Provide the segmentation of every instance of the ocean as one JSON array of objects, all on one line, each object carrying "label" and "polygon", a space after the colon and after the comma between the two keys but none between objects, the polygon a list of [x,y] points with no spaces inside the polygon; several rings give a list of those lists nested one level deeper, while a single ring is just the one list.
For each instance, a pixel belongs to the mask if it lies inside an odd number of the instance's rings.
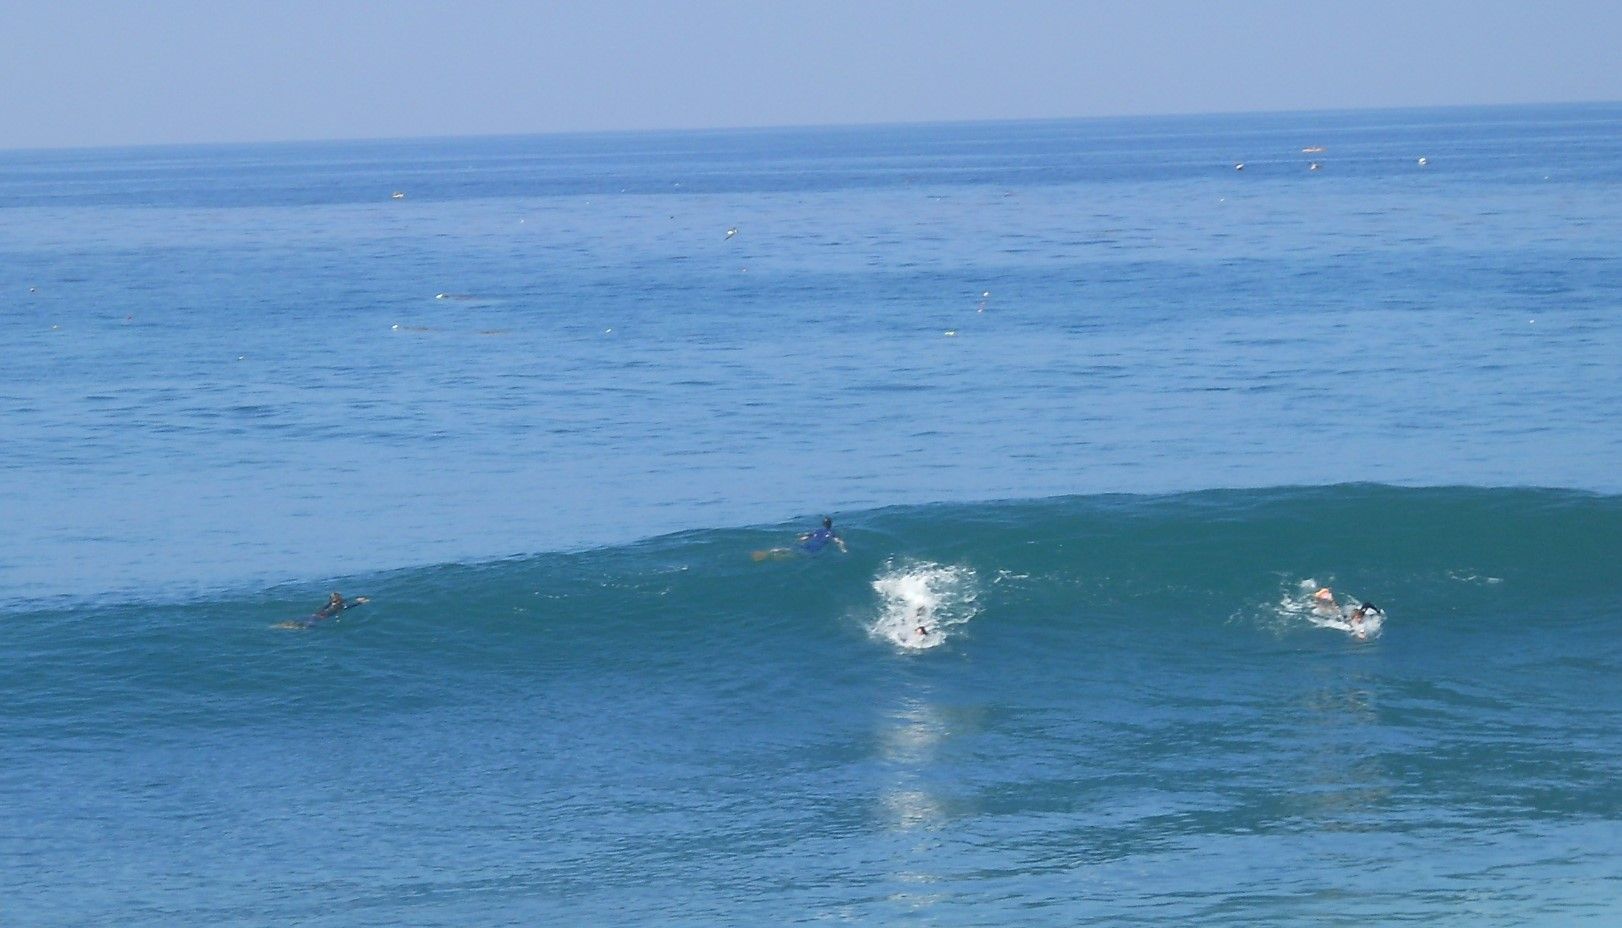
[{"label": "ocean", "polygon": [[[1622,921],[1622,329],[1622,105],[1611,104],[0,153],[0,745],[0,923],[23,926],[914,925],[1611,925]],[[828,516],[848,550],[796,546]],[[369,602],[310,623],[331,590]]]}]

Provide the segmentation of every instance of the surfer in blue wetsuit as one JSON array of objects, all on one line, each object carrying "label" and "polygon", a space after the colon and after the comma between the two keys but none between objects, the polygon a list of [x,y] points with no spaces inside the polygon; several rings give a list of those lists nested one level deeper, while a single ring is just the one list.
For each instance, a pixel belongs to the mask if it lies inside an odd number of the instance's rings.
[{"label": "surfer in blue wetsuit", "polygon": [[832,526],[831,517],[824,516],[822,528],[800,535],[798,541],[800,548],[807,553],[816,554],[831,542],[843,553],[848,553],[845,543]]},{"label": "surfer in blue wetsuit", "polygon": [[838,548],[841,553],[848,553],[845,542],[832,527],[831,517],[824,517],[822,527],[799,535],[793,548],[781,547],[755,551],[750,555],[754,561],[777,560],[789,559],[799,554],[812,555],[817,554],[831,543]]}]

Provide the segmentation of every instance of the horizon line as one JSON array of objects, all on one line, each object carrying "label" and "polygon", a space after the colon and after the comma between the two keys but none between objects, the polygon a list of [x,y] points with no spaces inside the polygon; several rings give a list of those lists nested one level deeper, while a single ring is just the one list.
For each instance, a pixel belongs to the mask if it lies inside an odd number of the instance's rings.
[{"label": "horizon line", "polygon": [[947,119],[887,120],[816,123],[774,123],[735,125],[583,129],[501,132],[474,132],[450,135],[399,135],[180,141],[0,147],[0,154],[51,154],[172,149],[403,143],[409,142],[650,135],[685,135],[787,131],[939,127],[952,126],[1084,122],[1122,122],[1141,120],[1438,111],[1622,106],[1622,99],[1476,103],[1414,104],[1391,106],[1351,106],[1316,109],[1266,109],[1186,112],[1172,111],[1080,116],[1038,116]]}]

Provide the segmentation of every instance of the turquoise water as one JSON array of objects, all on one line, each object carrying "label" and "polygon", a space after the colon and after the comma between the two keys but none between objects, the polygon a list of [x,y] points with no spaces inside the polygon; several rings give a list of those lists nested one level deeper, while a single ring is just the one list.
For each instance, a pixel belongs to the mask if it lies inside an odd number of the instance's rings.
[{"label": "turquoise water", "polygon": [[[911,924],[1612,924],[1622,913],[1618,700],[1622,460],[1622,106],[1590,106],[0,154],[0,517],[0,610],[11,644],[0,661],[0,913],[26,925]],[[1309,608],[1318,585],[1385,608],[1377,633],[1355,639]],[[755,561],[832,513],[851,553]],[[311,612],[333,587],[373,601],[308,631],[273,627]]]}]

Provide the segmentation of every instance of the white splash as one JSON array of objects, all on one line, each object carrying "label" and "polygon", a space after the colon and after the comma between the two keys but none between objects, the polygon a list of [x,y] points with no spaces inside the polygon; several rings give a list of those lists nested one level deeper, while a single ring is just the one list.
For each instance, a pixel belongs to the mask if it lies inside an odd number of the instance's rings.
[{"label": "white splash", "polygon": [[923,562],[887,565],[871,585],[880,598],[878,613],[868,630],[871,636],[908,650],[925,650],[940,646],[978,613],[978,578],[972,568]]}]

